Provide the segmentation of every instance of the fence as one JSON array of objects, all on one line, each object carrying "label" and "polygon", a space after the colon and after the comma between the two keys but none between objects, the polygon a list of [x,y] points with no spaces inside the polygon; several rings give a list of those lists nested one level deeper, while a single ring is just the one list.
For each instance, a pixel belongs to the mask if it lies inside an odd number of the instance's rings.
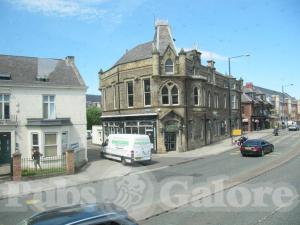
[{"label": "fence", "polygon": [[46,157],[41,157],[39,166],[37,163],[36,164],[32,158],[22,158],[21,161],[21,171],[22,177],[30,177],[49,176],[62,174],[66,173],[66,155],[58,155],[60,156]]}]

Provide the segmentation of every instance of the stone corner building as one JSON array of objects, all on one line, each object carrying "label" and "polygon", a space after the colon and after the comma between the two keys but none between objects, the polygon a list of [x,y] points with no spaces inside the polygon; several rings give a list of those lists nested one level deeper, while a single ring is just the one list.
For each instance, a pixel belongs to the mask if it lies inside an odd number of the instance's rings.
[{"label": "stone corner building", "polygon": [[[102,118],[105,137],[113,133],[125,133],[148,134],[153,143],[155,152],[163,153],[169,151],[185,151],[197,148],[223,139],[229,136],[231,122],[232,128],[241,128],[241,115],[240,106],[243,81],[223,75],[216,71],[212,60],[205,66],[201,64],[201,53],[196,49],[188,51],[181,50],[177,53],[169,25],[164,21],[156,21],[154,40],[137,46],[126,52],[108,71],[99,71],[100,81],[100,90],[102,94]],[[229,93],[228,83],[232,87]],[[232,110],[228,110],[231,105]]]}]

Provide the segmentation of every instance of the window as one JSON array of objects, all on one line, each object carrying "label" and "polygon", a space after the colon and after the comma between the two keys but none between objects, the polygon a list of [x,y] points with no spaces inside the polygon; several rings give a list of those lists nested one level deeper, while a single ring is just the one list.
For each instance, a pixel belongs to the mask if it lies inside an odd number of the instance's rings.
[{"label": "window", "polygon": [[176,86],[173,86],[172,90],[171,88],[171,97],[172,101],[171,104],[178,104],[179,103],[178,98],[178,88]]},{"label": "window", "polygon": [[150,79],[144,79],[144,105],[146,106],[150,106],[151,104],[151,92]]},{"label": "window", "polygon": [[227,97],[225,93],[224,95],[224,107],[226,110],[227,106]]},{"label": "window", "polygon": [[194,89],[194,105],[199,105],[199,96],[198,89],[196,86]]},{"label": "window", "polygon": [[174,68],[173,61],[171,59],[167,59],[165,63],[165,73],[168,74],[173,74],[174,72]]},{"label": "window", "polygon": [[219,108],[219,98],[218,94],[215,93],[214,96],[214,108]]},{"label": "window", "polygon": [[133,107],[134,98],[132,97],[134,97],[133,94],[133,81],[128,81],[127,84],[127,101],[128,107]]},{"label": "window", "polygon": [[211,107],[211,95],[209,91],[208,93],[208,97],[207,95],[208,99],[208,107]]},{"label": "window", "polygon": [[50,96],[47,95],[43,96],[43,118],[46,119],[55,119],[55,96],[49,95]]},{"label": "window", "polygon": [[38,133],[32,133],[31,136],[32,144],[32,148],[30,149],[35,149],[40,150],[39,147],[39,137]]},{"label": "window", "polygon": [[162,89],[162,104],[169,104],[169,96],[168,89],[165,85]]},{"label": "window", "polygon": [[236,109],[236,97],[237,96],[233,95],[231,97],[231,103],[232,105],[231,104],[232,109]]},{"label": "window", "polygon": [[44,147],[44,153],[45,157],[57,156],[57,137],[56,133],[47,133],[45,134]]},{"label": "window", "polygon": [[171,104],[172,105],[178,105],[179,103],[179,91],[176,85],[171,82],[170,82],[164,86],[163,87],[161,91],[162,100],[162,104],[167,105]]},{"label": "window", "polygon": [[117,107],[116,99],[117,93],[117,88],[115,84],[113,87],[113,95],[114,109],[118,108]]},{"label": "window", "polygon": [[10,95],[6,94],[0,94],[0,120],[9,119],[10,119]]},{"label": "window", "polygon": [[62,132],[61,142],[62,144],[62,151],[65,152],[67,151],[68,147],[68,132],[66,131],[64,132]]}]

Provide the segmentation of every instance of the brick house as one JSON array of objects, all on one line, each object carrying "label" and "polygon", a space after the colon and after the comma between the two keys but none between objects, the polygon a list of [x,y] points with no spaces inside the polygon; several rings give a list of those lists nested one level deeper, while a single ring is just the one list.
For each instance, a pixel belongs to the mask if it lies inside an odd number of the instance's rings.
[{"label": "brick house", "polygon": [[254,89],[252,83],[247,83],[245,87],[243,88],[242,103],[242,114],[243,130],[246,131],[251,131],[256,130],[267,129],[271,128],[272,124],[272,119],[271,112],[274,107],[270,100],[266,98],[266,94],[262,93],[261,91],[257,90]]},{"label": "brick house", "polygon": [[[156,21],[154,40],[141,44],[126,52],[111,68],[104,72],[100,70],[99,74],[100,80],[100,88],[102,99],[102,120],[105,137],[112,133],[131,133],[148,134],[154,145],[154,151],[162,153],[169,151],[185,151],[197,148],[223,139],[229,136],[229,123],[234,128],[241,127],[241,104],[242,80],[237,80],[233,77],[226,76],[218,72],[215,67],[215,62],[210,60],[205,67],[201,61],[201,53],[195,49],[187,51],[181,49],[178,54],[172,36],[170,27],[166,21]],[[229,80],[231,85],[230,93],[228,88]],[[232,120],[228,119],[231,110]]]}]

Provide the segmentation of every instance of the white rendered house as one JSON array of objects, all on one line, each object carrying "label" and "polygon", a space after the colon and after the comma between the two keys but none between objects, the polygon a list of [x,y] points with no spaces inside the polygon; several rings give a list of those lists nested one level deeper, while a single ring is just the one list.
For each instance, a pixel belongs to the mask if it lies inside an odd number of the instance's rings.
[{"label": "white rendered house", "polygon": [[72,146],[78,149],[84,149],[86,154],[87,145],[86,138],[86,86],[74,63],[74,57],[70,56],[63,59],[47,59],[31,57],[0,55],[0,165],[10,162],[11,155],[16,151],[20,151],[23,157],[31,157],[32,149],[37,148],[46,157],[60,155]]}]

